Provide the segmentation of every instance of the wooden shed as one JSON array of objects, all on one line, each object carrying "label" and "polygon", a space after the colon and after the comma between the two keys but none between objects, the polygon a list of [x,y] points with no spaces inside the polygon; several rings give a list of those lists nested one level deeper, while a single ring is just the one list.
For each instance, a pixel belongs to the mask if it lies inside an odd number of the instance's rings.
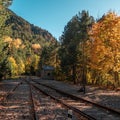
[{"label": "wooden shed", "polygon": [[43,67],[42,65],[41,78],[44,79],[50,79],[48,80],[52,79],[50,80],[54,79],[54,74],[53,76],[54,68],[55,67],[51,66],[44,65]]}]

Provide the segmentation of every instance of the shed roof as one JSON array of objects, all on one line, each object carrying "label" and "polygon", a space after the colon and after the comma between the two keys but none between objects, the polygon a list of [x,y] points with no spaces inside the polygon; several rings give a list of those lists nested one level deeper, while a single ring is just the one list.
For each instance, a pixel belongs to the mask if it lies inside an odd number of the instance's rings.
[{"label": "shed roof", "polygon": [[45,70],[54,70],[54,67],[53,66],[49,66],[46,65],[42,66],[42,69]]}]

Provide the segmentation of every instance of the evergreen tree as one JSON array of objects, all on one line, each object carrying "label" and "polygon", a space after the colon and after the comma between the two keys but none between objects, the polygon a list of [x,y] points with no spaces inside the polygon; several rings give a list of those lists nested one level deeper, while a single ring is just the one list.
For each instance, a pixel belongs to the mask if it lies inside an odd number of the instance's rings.
[{"label": "evergreen tree", "polygon": [[[83,63],[84,62],[80,63],[81,59],[83,60],[81,56],[83,56],[83,47],[80,45],[83,45],[83,41],[86,41],[88,38],[88,30],[91,26],[94,21],[93,17],[88,15],[90,14],[86,11],[82,11],[82,12],[72,18],[65,27],[63,34],[60,39],[61,43],[61,47],[59,51],[59,54],[61,62],[61,66],[63,71],[68,77],[68,78],[72,78],[75,84],[77,79],[76,80],[77,75],[76,73],[77,69],[81,66],[79,65],[82,64],[82,68],[83,66],[84,68]],[[71,77],[69,77],[70,75]]]}]

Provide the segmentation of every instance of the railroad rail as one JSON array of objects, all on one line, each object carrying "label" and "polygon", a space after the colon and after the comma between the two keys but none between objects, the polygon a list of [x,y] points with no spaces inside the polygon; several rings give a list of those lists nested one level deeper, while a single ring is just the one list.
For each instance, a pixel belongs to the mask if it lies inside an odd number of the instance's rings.
[{"label": "railroad rail", "polygon": [[[48,94],[35,85],[35,84],[28,82],[28,80],[25,80],[29,84],[29,86],[31,86],[30,88],[30,91],[31,91],[31,100],[33,105],[32,105],[32,110],[31,111],[33,115],[33,120],[38,120],[39,119],[39,117],[38,118],[39,114],[37,114],[37,112],[36,112],[35,107],[37,106],[34,104],[34,99],[33,99],[34,98],[32,94],[32,87],[35,88],[39,92],[39,96],[42,93],[42,97],[44,95],[48,97],[51,97],[49,99],[52,98],[54,100],[57,101],[57,103],[59,103],[62,104],[62,107],[64,105],[66,107],[75,111],[78,113],[79,111],[77,111],[78,110],[72,107],[68,106],[68,105],[53,96],[52,96]],[[53,120],[56,120],[57,114],[54,116]],[[66,114],[62,115],[65,116],[64,120],[66,118],[67,120],[68,116],[66,116]],[[86,120],[87,116],[86,116],[86,118],[80,117],[84,119],[80,119],[80,120]],[[95,120],[95,119],[90,119],[90,120]],[[53,104],[54,102],[52,102]],[[71,116],[69,116],[70,118]],[[78,118],[77,120],[79,120]],[[46,108],[46,109],[48,109]],[[85,116],[85,114],[84,115]],[[40,103],[41,104],[41,103]],[[89,117],[90,118],[90,117]],[[76,119],[75,119],[76,120]],[[88,119],[87,119],[88,120]]]},{"label": "railroad rail", "polygon": [[[13,81],[12,83],[10,82],[7,81],[6,83],[12,85],[15,85],[15,86],[12,86],[14,87],[11,91],[10,89],[11,87],[9,88],[10,92],[7,93],[6,91],[7,94],[1,102],[0,115],[0,120],[6,120],[10,119],[8,120],[27,119],[32,119],[33,115],[30,113],[33,113],[32,108],[32,103],[31,103],[29,87],[23,79],[18,82],[17,80],[17,86],[16,84],[16,80],[15,83],[15,84],[14,83]],[[7,88],[6,89],[8,92]]]},{"label": "railroad rail", "polygon": [[[13,89],[8,92],[4,96],[0,101],[1,105],[5,103],[7,103],[4,105],[6,105],[2,111],[2,114],[5,115],[4,112],[7,110],[8,117],[11,111],[12,110],[14,114],[15,112],[17,115],[16,109],[12,109],[12,107],[16,105],[18,106],[22,106],[17,110],[20,111],[18,117],[21,119],[24,118],[29,118],[34,120],[38,120],[41,116],[41,112],[44,112],[44,109],[49,111],[50,109],[50,113],[54,113],[55,112],[51,111],[50,107],[47,107],[47,104],[43,102],[41,103],[41,100],[38,100],[41,98],[46,101],[47,97],[46,99],[43,94],[47,95],[45,96],[50,96],[48,99],[47,103],[53,104],[58,103],[66,107],[60,107],[63,108],[70,108],[65,110],[72,110],[73,114],[74,112],[73,116],[74,116],[81,120],[119,120],[120,116],[120,112],[111,108],[106,107],[104,106],[76,96],[75,95],[64,91],[49,85],[47,85],[44,83],[39,82],[34,80],[35,79],[27,78],[28,79],[24,79],[18,83],[13,86],[12,87]],[[56,119],[57,118],[56,115],[61,115],[58,113],[56,113],[51,117]],[[9,108],[9,104],[11,107],[10,112],[8,108],[8,111],[7,108],[8,107]],[[22,112],[23,111],[27,111],[27,115],[23,113]],[[51,101],[50,97],[51,98],[58,102]],[[42,108],[41,104],[45,104],[44,105],[44,108]],[[66,114],[65,114],[61,117],[66,117]],[[14,105],[14,99],[16,100],[16,101]],[[47,112],[42,114],[45,115],[43,114],[47,114]],[[25,94],[24,91],[27,91]],[[5,117],[0,116],[3,118]],[[8,89],[11,89],[11,86],[10,88]],[[20,87],[18,86],[21,85]],[[12,97],[10,96],[13,95]],[[27,85],[26,83],[27,81]],[[15,92],[15,96],[14,94]],[[39,104],[39,108],[38,106]]]},{"label": "railroad rail", "polygon": [[[38,84],[46,87],[56,91],[56,92],[60,92],[59,93],[71,98],[72,99],[76,100],[78,101],[76,102],[81,101],[87,104],[92,104],[90,105],[97,107],[95,108],[100,109],[100,111],[104,112],[103,111],[109,116],[111,115],[109,114],[111,114],[116,117],[117,120],[119,120],[120,114],[120,112],[116,110],[102,105],[95,103],[91,101],[86,100],[80,97],[78,97],[74,95],[60,90],[52,87],[48,85],[43,84],[33,80],[31,81],[35,82],[38,86]],[[79,109],[77,109],[75,107],[74,107],[72,108],[72,106],[70,106],[71,108],[72,109],[74,109],[74,108],[76,109],[75,110],[75,111],[79,111]],[[64,101],[64,103],[68,100],[61,100],[63,101],[61,102],[60,100],[61,103]],[[91,119],[95,119],[97,118],[92,117]],[[56,99],[56,96],[55,98],[52,96],[53,99]],[[85,113],[81,111],[82,115],[83,114]],[[89,117],[91,116],[89,115],[88,119],[90,119]],[[38,89],[40,88],[38,87],[36,88]],[[67,106],[68,105],[69,106],[68,104],[65,104]],[[48,92],[47,95],[49,95]],[[34,86],[36,87],[36,85]],[[44,90],[43,92],[45,92]],[[85,114],[86,116],[86,113]]]},{"label": "railroad rail", "polygon": [[[32,92],[32,87],[29,83],[30,89],[30,97],[31,109],[32,118],[30,119],[34,120],[38,120],[38,119],[35,109],[35,105]],[[28,82],[27,81],[27,83],[28,83]]]},{"label": "railroad rail", "polygon": [[7,100],[9,99],[9,98],[19,86],[20,84],[21,86],[22,82],[19,82],[13,89],[8,92],[7,93],[4,97],[1,98],[0,102],[3,103]]},{"label": "railroad rail", "polygon": [[30,113],[32,116],[32,118],[30,119],[34,120],[38,120],[35,109],[34,99],[33,98],[32,87],[30,83],[25,79],[24,80],[28,85],[29,83],[30,96],[29,94],[30,100],[30,104],[31,106]]},{"label": "railroad rail", "polygon": [[81,115],[79,116],[83,116],[85,120],[97,120],[95,118],[81,111],[75,107],[67,104],[66,101],[60,99],[50,94],[49,94],[43,90],[39,87],[37,86],[33,83],[31,83],[27,81],[27,82],[33,86],[34,88],[48,96],[49,96],[54,100],[58,102],[68,108],[75,112],[75,113]]}]

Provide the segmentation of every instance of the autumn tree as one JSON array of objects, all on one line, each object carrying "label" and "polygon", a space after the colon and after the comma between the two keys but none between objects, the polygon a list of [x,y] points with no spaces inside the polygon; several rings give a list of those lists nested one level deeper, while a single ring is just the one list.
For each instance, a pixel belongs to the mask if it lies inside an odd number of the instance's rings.
[{"label": "autumn tree", "polygon": [[18,75],[18,66],[14,58],[12,57],[8,57],[7,62],[7,66],[9,69],[9,73],[10,77],[13,76]]},{"label": "autumn tree", "polygon": [[[91,37],[89,43],[88,42],[89,46],[89,64],[92,69],[98,71],[96,72],[100,74],[97,76],[101,76],[104,78],[102,82],[106,81],[105,80],[105,76],[108,78],[106,78],[108,82],[113,83],[114,83],[115,86],[117,82],[118,84],[119,79],[120,65],[120,17],[113,12],[109,12],[105,15],[92,26],[92,30],[89,33]],[[111,76],[113,76],[114,80],[113,80]]]},{"label": "autumn tree", "polygon": [[0,69],[1,73],[1,77],[6,76],[12,76],[10,77],[17,75],[19,75],[25,72],[25,66],[24,62],[25,63],[23,58],[24,58],[23,48],[22,47],[23,45],[21,39],[14,39],[8,36],[4,36],[0,42],[1,42],[1,48],[0,46],[1,50],[0,55],[1,56],[0,61],[1,66]]}]

